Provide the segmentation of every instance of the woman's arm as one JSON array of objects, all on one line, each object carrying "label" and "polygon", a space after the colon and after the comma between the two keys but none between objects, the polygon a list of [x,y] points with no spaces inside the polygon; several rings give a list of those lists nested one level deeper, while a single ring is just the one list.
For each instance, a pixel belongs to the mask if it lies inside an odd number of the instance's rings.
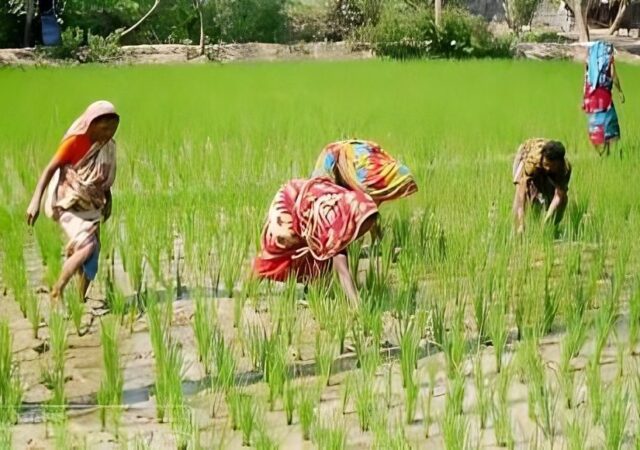
[{"label": "woman's arm", "polygon": [[348,267],[347,254],[341,253],[333,257],[333,267],[338,276],[339,280],[352,307],[357,307],[359,303],[359,298],[356,286]]},{"label": "woman's arm", "polygon": [[59,158],[54,157],[49,163],[43,171],[40,177],[31,200],[26,213],[27,224],[31,226],[35,224],[40,211],[40,205],[43,193],[56,170],[60,168]]},{"label": "woman's arm", "polygon": [[568,198],[566,190],[558,188],[556,188],[554,196],[549,207],[546,215],[544,221],[547,224],[552,217],[554,218],[554,223],[557,224],[561,221],[566,207]]}]

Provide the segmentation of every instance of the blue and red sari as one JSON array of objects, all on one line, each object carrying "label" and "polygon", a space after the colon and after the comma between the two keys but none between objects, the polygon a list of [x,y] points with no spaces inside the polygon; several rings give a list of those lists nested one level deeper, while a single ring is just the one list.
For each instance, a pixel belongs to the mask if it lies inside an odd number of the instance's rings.
[{"label": "blue and red sari", "polygon": [[620,129],[617,115],[612,97],[613,78],[612,73],[612,67],[614,62],[612,45],[598,40],[589,49],[586,70],[583,103],[583,109],[588,115],[588,123],[589,137],[593,145],[603,145],[620,137]]}]

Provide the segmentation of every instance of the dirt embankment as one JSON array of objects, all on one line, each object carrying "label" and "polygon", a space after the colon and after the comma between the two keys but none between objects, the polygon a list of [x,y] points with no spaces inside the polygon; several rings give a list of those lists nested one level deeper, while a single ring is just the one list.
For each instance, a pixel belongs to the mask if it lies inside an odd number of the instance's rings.
[{"label": "dirt embankment", "polygon": [[[346,42],[321,42],[290,45],[256,43],[212,45],[205,47],[205,55],[200,55],[198,46],[186,45],[148,45],[126,46],[121,47],[120,55],[108,62],[127,64],[163,64],[217,62],[254,61],[301,60],[336,60],[365,59],[374,57],[372,50],[366,47],[356,48],[351,44]],[[31,48],[24,49],[0,49],[0,65],[60,65],[60,61],[47,58],[44,52]]]}]

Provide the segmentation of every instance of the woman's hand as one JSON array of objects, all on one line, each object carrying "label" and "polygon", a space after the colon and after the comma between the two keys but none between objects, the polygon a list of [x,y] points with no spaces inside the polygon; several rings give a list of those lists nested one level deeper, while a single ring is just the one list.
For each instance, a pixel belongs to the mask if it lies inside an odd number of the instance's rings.
[{"label": "woman's hand", "polygon": [[26,216],[28,226],[33,226],[38,218],[40,207],[40,199],[34,196],[31,201],[27,209]]}]

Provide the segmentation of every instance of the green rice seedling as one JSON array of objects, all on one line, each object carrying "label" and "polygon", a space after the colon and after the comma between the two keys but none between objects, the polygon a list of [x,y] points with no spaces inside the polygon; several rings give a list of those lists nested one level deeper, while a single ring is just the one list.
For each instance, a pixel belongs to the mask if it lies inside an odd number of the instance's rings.
[{"label": "green rice seedling", "polygon": [[212,362],[212,353],[213,335],[217,318],[217,312],[215,306],[209,301],[205,299],[200,290],[195,295],[195,311],[193,321],[193,329],[196,340],[199,358],[204,367],[207,374],[210,373]]},{"label": "green rice seedling", "polygon": [[285,337],[287,345],[293,345],[293,338],[297,316],[297,283],[295,277],[290,277],[287,281],[282,295],[275,298],[272,304],[272,334],[276,334]]},{"label": "green rice seedling", "polygon": [[49,321],[50,345],[51,358],[46,382],[52,390],[52,395],[45,408],[46,422],[53,425],[56,438],[57,446],[66,445],[66,425],[67,421],[66,414],[66,400],[64,388],[65,378],[65,354],[67,346],[67,326],[64,318],[59,311],[55,310],[50,313]]},{"label": "green rice seedling", "polygon": [[283,404],[286,417],[286,421],[288,426],[292,425],[293,421],[294,412],[295,412],[298,393],[298,390],[290,379],[287,379],[284,386],[283,397]]},{"label": "green rice seedling", "polygon": [[445,409],[449,409],[458,414],[463,414],[463,405],[465,389],[465,379],[462,373],[458,372],[453,378],[449,379]]},{"label": "green rice seedling", "polygon": [[491,401],[487,387],[487,384],[482,366],[482,360],[479,353],[474,360],[474,367],[473,371],[474,375],[474,383],[476,394],[476,411],[479,417],[480,425],[480,429],[486,429],[488,415],[490,411]]},{"label": "green rice seedling", "polygon": [[586,364],[585,372],[587,391],[589,404],[593,422],[593,424],[599,423],[602,414],[603,402],[602,383],[599,363],[592,359]]},{"label": "green rice seedling", "polygon": [[549,266],[552,262],[545,261],[546,266],[544,276],[543,312],[542,329],[542,334],[545,335],[551,331],[555,322],[556,316],[559,310],[561,297],[559,289],[551,287],[551,278],[552,268]]},{"label": "green rice seedling", "polygon": [[399,331],[400,353],[400,362],[403,386],[406,387],[408,383],[412,381],[414,372],[417,367],[418,354],[419,350],[420,334],[421,330],[417,328],[416,323],[413,321],[408,324],[407,328]]},{"label": "green rice seedling", "polygon": [[498,445],[504,447],[513,448],[514,444],[514,440],[508,401],[508,394],[511,378],[511,372],[510,368],[506,368],[497,376],[492,397],[492,411],[495,437]]},{"label": "green rice seedling", "polygon": [[564,432],[567,450],[582,450],[587,448],[588,438],[589,432],[583,416],[576,412],[570,421],[566,419]]},{"label": "green rice seedling", "polygon": [[473,299],[473,310],[478,332],[478,339],[480,342],[484,341],[488,338],[487,333],[487,323],[490,303],[485,292],[486,287],[481,275],[478,278],[474,284],[475,288]]},{"label": "green rice seedling", "polygon": [[444,342],[443,349],[447,366],[447,371],[449,378],[454,377],[456,373],[462,370],[463,360],[464,362],[466,344],[465,339],[463,316],[462,314],[456,314],[450,329],[444,335]]},{"label": "green rice seedling", "polygon": [[246,302],[246,298],[242,296],[235,296],[233,302],[233,327],[238,328],[242,320],[244,310],[244,306]]},{"label": "green rice seedling", "polygon": [[253,439],[253,447],[257,450],[279,450],[280,448],[277,442],[275,442],[271,436],[272,434],[265,424],[264,423],[256,425],[255,436]]},{"label": "green rice seedling", "polygon": [[[127,302],[125,296],[122,291],[115,286],[112,281],[109,281],[109,284],[106,285],[106,302],[112,314],[120,317],[122,322],[127,311]],[[131,308],[132,310],[135,308]]]},{"label": "green rice seedling", "polygon": [[[350,374],[345,380],[341,387],[341,394],[342,414],[345,415],[347,414],[347,410],[350,398],[352,394],[354,381],[356,374]],[[325,385],[320,385],[321,390]]]},{"label": "green rice seedling", "polygon": [[252,396],[245,394],[239,396],[238,415],[239,413],[238,424],[242,434],[242,446],[251,446],[252,436],[256,424],[258,409]]},{"label": "green rice seedling", "polygon": [[556,391],[550,382],[544,378],[533,382],[536,386],[536,421],[539,428],[542,432],[544,436],[550,444],[552,449],[558,432],[556,425],[556,417],[558,399]]},{"label": "green rice seedling", "polygon": [[26,296],[26,303],[25,301],[26,313],[27,318],[32,328],[34,340],[38,338],[38,331],[41,325],[42,317],[39,300],[37,296],[32,292],[28,292]]},{"label": "green rice seedling", "polygon": [[640,333],[640,276],[636,276],[633,288],[629,298],[629,347],[632,354],[634,353],[639,341]]},{"label": "green rice seedling", "polygon": [[423,422],[423,426],[425,437],[429,439],[430,433],[430,428],[433,421],[432,410],[432,404],[434,396],[436,380],[437,368],[435,362],[431,360],[427,363],[426,370],[427,368],[428,386],[427,392],[424,397],[421,405],[422,409]]},{"label": "green rice seedling", "polygon": [[403,432],[403,427],[398,427],[393,433],[385,427],[383,431],[375,433],[375,440],[372,448],[375,450],[410,450],[411,448]]},{"label": "green rice seedling", "polygon": [[312,427],[316,419],[316,408],[319,401],[320,391],[311,385],[307,385],[300,388],[299,395],[298,414],[300,423],[302,430],[303,440],[307,441],[310,440],[311,436]]},{"label": "green rice seedling", "polygon": [[0,442],[7,448],[12,448],[12,427],[17,421],[22,402],[23,392],[18,366],[12,360],[12,338],[8,324],[5,320],[0,320],[0,405],[3,405],[0,409]]},{"label": "green rice seedling", "polygon": [[213,352],[213,361],[215,365],[215,373],[211,370],[212,375],[211,379],[213,388],[226,392],[234,385],[235,381],[236,362],[231,348],[227,346],[224,337],[220,331],[216,330],[214,333],[214,341],[212,346]]},{"label": "green rice seedling", "polygon": [[220,275],[225,286],[228,291],[230,297],[234,297],[233,291],[242,269],[242,262],[246,254],[247,248],[244,239],[234,239],[230,238],[236,233],[223,233],[219,233],[219,238],[217,247],[220,249],[220,254],[225,256],[221,260],[222,263],[220,271]]},{"label": "green rice seedling", "polygon": [[266,342],[266,359],[264,371],[264,376],[269,388],[269,394],[268,398],[271,412],[275,410],[275,404],[278,398],[282,397],[287,376],[286,346],[282,338],[278,335],[274,335]]},{"label": "green rice seedling", "polygon": [[594,321],[595,329],[595,345],[594,352],[592,356],[593,361],[599,363],[601,358],[602,352],[607,344],[612,329],[613,329],[617,316],[617,306],[610,302],[606,302],[604,306],[599,310]]},{"label": "green rice seedling", "polygon": [[121,420],[122,408],[123,388],[124,380],[122,370],[120,366],[120,359],[118,345],[119,330],[118,325],[118,320],[116,316],[111,316],[101,320],[101,343],[103,354],[103,366],[104,368],[103,379],[97,394],[98,403],[100,406],[100,417],[102,430],[106,430],[107,419],[109,418],[116,436],[118,436],[119,425]]},{"label": "green rice seedling", "polygon": [[360,426],[361,431],[365,432],[370,430],[371,420],[376,403],[376,396],[374,390],[374,379],[369,375],[361,371],[356,377],[352,385],[354,393],[355,405],[356,412]]},{"label": "green rice seedling", "polygon": [[343,425],[339,423],[338,419],[334,418],[328,421],[318,418],[314,427],[313,434],[313,441],[318,450],[342,450],[346,448],[346,431]]},{"label": "green rice seedling", "polygon": [[469,438],[467,434],[469,427],[468,419],[464,415],[458,414],[452,409],[446,408],[441,417],[441,427],[444,446],[446,450],[463,450],[469,447]]},{"label": "green rice seedling", "polygon": [[622,380],[616,380],[604,408],[602,422],[606,446],[607,449],[616,450],[621,449],[624,441],[626,424],[627,425],[630,407],[629,399],[629,395]]},{"label": "green rice seedling", "polygon": [[335,349],[333,341],[330,334],[327,331],[319,330],[316,335],[315,348],[315,352],[316,374],[324,385],[328,386],[330,382],[331,370],[332,364],[335,357]]},{"label": "green rice seedling", "polygon": [[330,296],[332,291],[331,284],[331,279],[328,277],[320,277],[311,281],[307,286],[307,291],[305,297],[311,313],[321,329],[327,329],[332,322],[334,317],[334,306],[336,302],[330,301]]},{"label": "green rice seedling", "polygon": [[263,370],[266,364],[267,350],[267,342],[268,340],[266,331],[264,325],[261,323],[252,323],[245,327],[243,339],[243,343],[250,358],[253,368],[257,370]]},{"label": "green rice seedling", "polygon": [[506,306],[501,300],[490,307],[489,317],[487,329],[494,349],[496,362],[496,371],[500,374],[502,367],[502,360],[508,336],[506,310]]},{"label": "green rice seedling", "polygon": [[84,300],[80,298],[80,291],[75,289],[65,296],[65,302],[78,336],[82,336],[82,318],[84,314],[85,310]]},{"label": "green rice seedling", "polygon": [[169,383],[166,378],[168,361],[167,334],[170,326],[170,319],[166,313],[165,309],[153,299],[150,302],[147,309],[147,315],[149,327],[149,334],[154,354],[155,364],[155,374],[156,378],[155,389],[157,417],[160,422],[163,422],[166,414],[166,406],[170,404]]},{"label": "green rice seedling", "polygon": [[60,233],[53,222],[44,220],[40,222],[35,229],[35,234],[43,261],[46,267],[45,280],[48,286],[53,286],[57,280],[57,278],[60,273],[62,266],[62,243],[60,239]]},{"label": "green rice seedling", "polygon": [[190,409],[183,401],[178,400],[175,404],[171,405],[171,426],[176,444],[177,450],[187,450],[195,438],[199,439],[198,435],[197,426],[194,422]]},{"label": "green rice seedling", "polygon": [[411,378],[407,380],[407,384],[404,386],[405,392],[405,422],[408,424],[412,424],[414,420],[416,412],[419,393],[420,387],[412,375]]},{"label": "green rice seedling", "polygon": [[[571,366],[571,360],[576,353],[576,351],[583,345],[579,342],[585,338],[581,336],[578,336],[570,331],[564,337],[561,349],[561,357],[558,374],[558,381],[566,402],[566,408],[570,410],[573,406],[573,402],[575,387],[575,373]],[[579,331],[575,332],[586,335],[586,327],[578,325]]]}]

